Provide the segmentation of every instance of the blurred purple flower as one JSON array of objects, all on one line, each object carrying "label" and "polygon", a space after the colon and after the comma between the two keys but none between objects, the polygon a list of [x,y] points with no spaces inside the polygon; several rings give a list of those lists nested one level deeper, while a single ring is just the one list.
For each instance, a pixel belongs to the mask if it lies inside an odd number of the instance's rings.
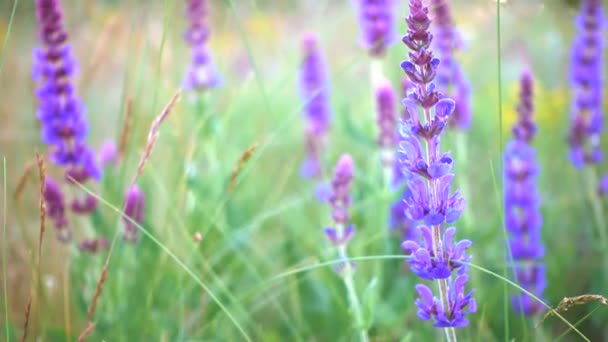
[{"label": "blurred purple flower", "polygon": [[302,40],[302,49],[303,57],[299,77],[299,93],[304,103],[304,112],[306,116],[308,125],[314,135],[319,135],[326,134],[328,130],[331,116],[331,111],[329,101],[329,92],[326,65],[319,48],[316,36],[312,33],[308,32],[303,35]]},{"label": "blurred purple flower", "polygon": [[66,216],[65,199],[62,191],[58,184],[49,177],[47,176],[43,195],[46,207],[46,213],[49,219],[53,222],[58,239],[65,242],[69,241],[71,237],[71,232],[68,225],[68,221]]},{"label": "blurred purple flower", "polygon": [[39,85],[36,93],[39,99],[39,106],[36,114],[42,125],[42,141],[50,147],[49,157],[52,162],[65,168],[68,173],[76,173],[82,176],[83,180],[90,178],[99,179],[101,175],[101,170],[97,164],[93,152],[86,142],[88,130],[84,106],[76,96],[72,79],[76,71],[76,62],[73,56],[71,47],[68,43],[68,35],[63,26],[63,13],[58,0],[36,0],[36,10],[41,47],[34,50],[33,78]]},{"label": "blurred purple flower", "polygon": [[[536,125],[533,119],[533,82],[532,75],[528,72],[523,72],[521,79],[520,102],[517,108],[519,117],[513,129],[514,138],[508,143],[504,156],[504,183],[505,227],[509,236],[509,243],[517,279],[522,287],[540,297],[545,287],[544,268],[540,263],[544,253],[540,231],[542,224],[542,217],[540,213],[540,198],[537,187],[536,180],[538,173],[538,167],[535,157],[535,150],[530,144],[535,135]],[[515,310],[531,316],[542,311],[543,307],[525,294],[514,296],[513,301]]]},{"label": "blurred purple flower", "polygon": [[131,219],[123,218],[125,225],[125,231],[124,236],[125,240],[132,242],[136,241],[138,237],[138,229],[134,223],[131,220],[139,224],[143,221],[144,216],[145,194],[139,189],[137,185],[134,185],[129,188],[127,193],[125,196],[125,201],[124,212],[127,217]]},{"label": "blurred purple flower", "polygon": [[96,209],[97,205],[97,198],[91,195],[87,195],[82,199],[74,199],[71,204],[71,208],[74,213],[82,215],[86,215],[92,213]]},{"label": "blurred purple flower", "polygon": [[336,166],[334,177],[331,183],[332,192],[329,198],[329,202],[332,208],[332,218],[336,227],[328,227],[324,230],[327,237],[330,242],[335,245],[345,245],[352,237],[354,233],[354,226],[346,226],[350,218],[348,211],[351,204],[351,198],[349,194],[350,185],[353,177],[353,171],[354,167],[352,157],[347,154],[343,154],[340,158]]},{"label": "blurred purple flower", "polygon": [[[524,288],[537,296],[543,293],[546,287],[546,283],[545,266],[542,264],[522,264],[516,268],[516,276],[520,284],[525,284]],[[541,313],[546,309],[543,305],[524,292],[512,298],[513,308],[515,312],[522,312],[528,316],[532,316],[536,314]]]},{"label": "blurred purple flower", "polygon": [[598,185],[598,192],[600,196],[606,196],[608,193],[608,174],[604,174],[601,178]]},{"label": "blurred purple flower", "polygon": [[315,35],[311,33],[305,33],[302,38],[302,49],[303,57],[298,80],[298,86],[299,94],[304,104],[306,142],[307,150],[307,157],[301,169],[302,176],[306,178],[319,178],[322,176],[321,153],[324,147],[327,133],[329,129],[331,114],[326,66],[318,46],[317,40]]},{"label": "blurred purple flower", "polygon": [[[405,211],[407,208],[407,204],[400,197],[396,202],[392,204],[389,214],[389,229],[394,230],[398,230],[401,234],[402,240],[415,239],[415,229],[416,227],[415,222],[411,220],[406,216]],[[403,191],[405,192],[409,191],[407,188]],[[405,194],[401,197],[405,196]]]},{"label": "blurred purple flower", "polygon": [[519,117],[518,121],[513,128],[513,133],[515,138],[522,141],[530,142],[536,133],[537,129],[536,125],[533,119],[534,106],[533,99],[533,80],[530,72],[524,72],[521,78],[520,85],[520,102],[517,107],[517,110]]},{"label": "blurred purple flower", "polygon": [[103,249],[107,249],[109,245],[109,243],[107,239],[99,238],[95,239],[86,239],[80,242],[79,246],[78,246],[80,250],[93,254],[97,253]]},{"label": "blurred purple flower", "polygon": [[98,161],[101,167],[104,168],[111,163],[116,163],[118,159],[118,151],[115,143],[110,140],[106,140],[103,144],[99,150],[97,155]]},{"label": "blurred purple flower", "polygon": [[329,199],[329,201],[333,209],[332,217],[335,223],[340,224],[345,224],[350,220],[348,209],[351,203],[351,199],[349,193],[350,184],[353,177],[353,161],[351,156],[347,154],[341,156],[336,167],[334,177],[331,184],[332,186],[332,194]]},{"label": "blurred purple flower", "polygon": [[300,172],[301,176],[305,178],[320,177],[322,174],[322,170],[320,158],[320,145],[319,147],[320,142],[316,135],[308,128],[305,133],[306,152],[306,156],[304,161],[300,168]]},{"label": "blurred purple flower", "polygon": [[423,320],[434,319],[436,327],[444,328],[465,327],[468,323],[464,316],[477,310],[472,296],[472,291],[465,295],[464,288],[468,278],[465,273],[468,268],[464,264],[472,258],[465,253],[471,245],[471,241],[465,240],[453,243],[456,231],[452,226],[446,229],[445,225],[456,221],[464,211],[465,201],[458,190],[451,194],[454,162],[449,153],[441,153],[440,137],[449,119],[455,110],[456,104],[452,99],[445,98],[438,92],[433,84],[440,62],[429,49],[434,38],[429,31],[431,21],[428,8],[419,0],[409,0],[410,15],[405,19],[409,29],[401,41],[410,48],[409,59],[402,62],[401,66],[410,81],[408,94],[402,102],[406,109],[405,119],[400,122],[399,162],[407,180],[407,188],[403,197],[405,218],[418,225],[420,243],[414,240],[405,240],[402,245],[403,249],[410,254],[409,263],[413,272],[425,279],[438,281],[441,301],[434,296],[428,286],[420,284],[416,287],[420,297],[416,301],[419,317]]},{"label": "blurred purple flower", "polygon": [[437,86],[441,92],[445,93],[449,97],[455,100],[456,106],[454,111],[449,121],[450,125],[461,130],[467,130],[470,125],[472,115],[471,111],[470,86],[460,64],[455,58],[454,52],[460,49],[462,45],[459,35],[455,28],[447,0],[431,0],[431,6],[434,16],[434,47],[438,53],[441,63],[437,71]]},{"label": "blurred purple flower", "polygon": [[389,44],[393,43],[396,39],[396,35],[394,27],[394,17],[393,13],[395,9],[395,0],[354,0],[354,5],[361,30],[360,44],[374,57],[380,57],[384,55]]},{"label": "blurred purple flower", "polygon": [[395,95],[392,87],[389,81],[383,78],[376,87],[375,92],[377,118],[377,122],[379,130],[378,143],[381,149],[391,151],[395,150],[398,138],[397,129],[397,119],[395,103]]},{"label": "blurred purple flower", "polygon": [[603,130],[602,99],[602,52],[605,44],[604,40],[606,36],[604,32],[606,20],[603,14],[602,0],[582,0],[581,10],[575,20],[578,35],[573,42],[571,57],[570,78],[573,91],[573,96],[571,108],[571,125],[568,137],[568,141],[570,145],[570,160],[576,168],[581,168],[586,164],[595,164],[601,162],[603,155],[600,144],[600,136]]},{"label": "blurred purple flower", "polygon": [[206,0],[187,0],[185,16],[188,21],[188,28],[184,35],[184,39],[191,48],[191,61],[182,84],[183,90],[191,90],[204,91],[211,88],[215,88],[219,86],[221,82],[221,78],[216,69],[210,52],[207,47],[207,43],[210,33],[208,21],[208,4]]}]

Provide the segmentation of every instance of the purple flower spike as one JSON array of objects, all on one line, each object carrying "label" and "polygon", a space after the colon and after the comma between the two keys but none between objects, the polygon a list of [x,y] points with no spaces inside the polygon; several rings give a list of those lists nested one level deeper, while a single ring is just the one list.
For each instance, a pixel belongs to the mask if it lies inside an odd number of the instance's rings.
[{"label": "purple flower spike", "polygon": [[306,178],[320,178],[322,175],[322,169],[320,159],[321,152],[324,147],[327,133],[329,129],[331,114],[329,100],[328,79],[327,81],[325,62],[321,54],[315,34],[307,33],[302,36],[302,49],[303,57],[298,82],[299,95],[304,103],[305,129],[306,136],[307,156],[301,171],[302,176]]},{"label": "purple flower spike", "polygon": [[602,0],[584,0],[581,4],[581,10],[575,21],[578,31],[578,35],[573,42],[571,58],[570,76],[573,93],[571,108],[571,125],[568,137],[570,148],[570,160],[576,168],[581,168],[586,164],[596,164],[602,161],[603,154],[600,145],[600,136],[603,130],[602,97],[602,56],[605,43],[605,32],[606,20],[603,14]]},{"label": "purple flower spike", "polygon": [[[520,283],[528,285],[524,288],[536,295],[543,293],[546,286],[545,266],[541,264],[529,264],[527,265],[522,265],[516,269],[517,278]],[[526,315],[533,316],[544,311],[545,307],[540,303],[527,294],[523,293],[520,295],[512,297],[513,307],[515,312],[522,312]]]},{"label": "purple flower spike", "polygon": [[521,83],[520,96],[520,102],[517,108],[519,119],[517,123],[513,128],[513,134],[516,139],[527,142],[531,141],[536,133],[537,129],[536,125],[533,119],[534,106],[533,99],[533,80],[531,72],[527,71],[522,74],[520,85]]},{"label": "purple flower spike", "polygon": [[431,5],[434,15],[434,47],[438,52],[441,61],[441,65],[437,72],[437,85],[440,90],[456,101],[456,106],[454,112],[449,121],[451,126],[461,130],[467,130],[470,125],[472,113],[471,114],[470,86],[461,66],[454,57],[454,52],[460,49],[462,45],[460,36],[456,30],[447,0],[432,0]]},{"label": "purple flower spike", "polygon": [[36,10],[41,47],[34,51],[33,78],[39,85],[36,93],[39,99],[39,106],[37,112],[37,116],[41,123],[42,135],[43,142],[50,146],[49,159],[54,163],[65,168],[67,172],[76,172],[98,180],[101,176],[101,170],[96,161],[93,152],[86,142],[88,127],[85,115],[85,108],[76,95],[74,90],[73,79],[76,72],[76,62],[73,56],[71,47],[68,43],[68,35],[63,26],[63,13],[58,0],[36,0]]},{"label": "purple flower spike", "polygon": [[[522,287],[541,298],[545,285],[545,276],[544,267],[540,262],[544,254],[544,247],[541,240],[542,217],[540,213],[540,201],[536,181],[538,170],[534,148],[530,145],[535,135],[536,125],[533,119],[533,82],[532,75],[528,72],[524,72],[521,78],[520,102],[517,108],[519,117],[513,129],[514,139],[508,143],[504,156],[504,184],[505,226],[509,236],[509,244],[517,279]],[[529,315],[534,315],[543,309],[540,303],[534,301],[529,296],[522,294],[513,297],[514,310]]]},{"label": "purple flower spike", "polygon": [[468,314],[476,312],[477,308],[474,298],[472,298],[473,290],[465,295],[464,290],[465,285],[469,277],[465,274],[461,274],[456,277],[455,281],[448,281],[448,310],[444,310],[443,305],[439,299],[433,295],[432,291],[428,286],[421,284],[415,286],[419,296],[415,303],[418,308],[418,315],[420,319],[425,320],[435,319],[435,326],[441,328],[451,327],[458,328],[467,326],[469,322],[465,317]]},{"label": "purple flower spike", "polygon": [[396,36],[394,28],[394,20],[393,15],[395,0],[355,0],[355,8],[362,32],[360,40],[361,45],[369,52],[371,56],[380,57],[384,55],[388,46],[395,41]]},{"label": "purple flower spike", "polygon": [[[143,192],[136,185],[132,185],[129,189],[125,197],[125,202],[124,213],[132,220],[139,224],[143,221],[144,214],[145,196]],[[132,242],[136,241],[138,237],[138,229],[135,224],[128,219],[124,218],[123,220],[125,224],[125,231],[124,236],[125,240]]]},{"label": "purple flower spike", "polygon": [[351,198],[349,193],[352,180],[354,167],[352,157],[347,154],[343,154],[340,158],[336,166],[334,176],[331,185],[331,192],[328,201],[332,209],[332,219],[334,223],[334,227],[328,227],[324,229],[325,234],[329,241],[331,243],[338,248],[340,258],[345,260],[339,264],[335,271],[341,273],[346,269],[350,269],[354,268],[354,264],[347,260],[346,247],[349,242],[352,238],[355,232],[354,226],[347,224],[350,219],[348,210],[351,204]]},{"label": "purple flower spike", "polygon": [[458,190],[451,192],[453,177],[454,161],[449,152],[442,152],[440,147],[441,135],[450,119],[458,109],[458,105],[454,100],[444,97],[436,88],[433,82],[438,73],[441,63],[428,48],[432,46],[433,36],[429,31],[431,21],[428,8],[419,0],[409,0],[410,15],[405,19],[409,29],[401,41],[410,48],[409,59],[400,64],[409,81],[406,96],[402,101],[406,111],[399,127],[400,138],[398,150],[398,160],[407,182],[407,188],[402,199],[404,216],[414,225],[418,225],[418,240],[410,239],[403,242],[402,247],[410,256],[409,263],[413,272],[424,279],[437,281],[442,301],[438,300],[428,286],[420,284],[416,288],[420,296],[416,301],[419,317],[423,320],[434,320],[434,325],[439,328],[450,328],[445,332],[449,335],[455,334],[452,328],[460,328],[469,324],[465,316],[476,311],[476,305],[471,292],[464,294],[464,286],[468,279],[466,263],[472,258],[465,253],[472,243],[469,239],[454,242],[455,228],[445,226],[456,221],[464,211],[465,201]]},{"label": "purple flower spike", "polygon": [[58,184],[47,176],[44,191],[44,197],[46,208],[46,213],[48,217],[53,223],[56,230],[57,237],[62,241],[66,242],[70,240],[71,236],[71,232],[68,225],[68,221],[66,215],[65,201],[64,196]]},{"label": "purple flower spike", "polygon": [[186,17],[188,21],[188,28],[184,35],[184,39],[191,48],[191,63],[187,70],[186,75],[182,83],[184,90],[189,90],[204,91],[209,89],[218,87],[221,82],[221,78],[217,72],[210,51],[208,50],[207,43],[210,33],[208,22],[208,5],[206,0],[187,0],[186,11]]},{"label": "purple flower spike", "polygon": [[392,86],[388,80],[385,79],[380,82],[375,91],[377,118],[377,122],[379,129],[379,134],[378,143],[381,148],[393,150],[396,145],[398,136],[397,135],[397,120],[395,104],[395,97]]},{"label": "purple flower spike", "polygon": [[331,184],[332,184],[332,194],[329,199],[329,201],[333,209],[332,217],[337,224],[346,224],[350,218],[349,216],[348,209],[351,203],[351,199],[349,194],[349,190],[353,175],[353,161],[351,156],[347,154],[341,156],[336,167],[335,174]]}]

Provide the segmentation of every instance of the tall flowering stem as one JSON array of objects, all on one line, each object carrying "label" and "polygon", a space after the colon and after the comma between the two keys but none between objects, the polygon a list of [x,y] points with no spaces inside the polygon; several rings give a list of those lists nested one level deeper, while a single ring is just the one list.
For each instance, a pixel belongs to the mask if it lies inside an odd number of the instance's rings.
[{"label": "tall flowering stem", "polygon": [[210,35],[210,31],[208,23],[208,5],[206,0],[186,0],[186,18],[188,22],[188,28],[184,35],[184,39],[191,48],[191,62],[187,70],[182,86],[184,90],[189,90],[204,91],[219,86],[221,79],[217,71],[213,62],[212,56],[207,46],[207,42]]},{"label": "tall flowering stem", "polygon": [[307,33],[302,36],[301,46],[303,56],[298,81],[298,86],[299,94],[304,103],[305,131],[307,156],[301,168],[301,175],[306,178],[315,178],[320,179],[322,176],[322,171],[321,154],[326,142],[326,137],[330,126],[331,112],[329,100],[329,94],[327,74],[325,62],[318,45],[317,39],[315,35],[311,33]]},{"label": "tall flowering stem", "polygon": [[409,117],[401,122],[399,149],[402,167],[408,178],[408,189],[403,198],[407,218],[417,224],[420,241],[406,240],[401,247],[412,256],[408,261],[413,272],[422,278],[436,282],[439,296],[435,297],[432,290],[425,284],[417,284],[416,289],[420,297],[416,301],[419,317],[423,320],[433,320],[436,327],[443,328],[448,341],[456,341],[455,328],[469,325],[465,316],[476,311],[476,301],[472,298],[473,290],[465,294],[465,286],[468,280],[466,263],[471,259],[465,254],[472,242],[468,240],[454,241],[456,229],[447,225],[455,222],[464,211],[465,201],[458,190],[450,195],[454,163],[449,153],[442,153],[440,147],[441,135],[455,107],[455,102],[437,91],[433,82],[440,62],[429,50],[433,37],[429,31],[430,24],[429,9],[419,0],[409,0],[410,15],[406,19],[408,30],[402,41],[410,50],[408,60],[402,62],[401,66],[411,82],[411,92],[402,100]]},{"label": "tall flowering stem", "polygon": [[604,29],[606,21],[603,15],[602,0],[583,0],[581,10],[575,21],[578,32],[573,44],[571,57],[570,78],[573,91],[573,97],[571,107],[571,125],[568,137],[570,148],[570,160],[576,168],[581,168],[587,164],[598,164],[603,158],[600,143],[600,136],[603,129],[602,100],[602,53],[605,43]]},{"label": "tall flowering stem", "polygon": [[[568,137],[570,148],[570,160],[577,169],[581,169],[587,166],[582,176],[587,186],[587,193],[593,212],[599,237],[602,245],[608,244],[608,238],[606,234],[606,221],[601,201],[597,194],[604,195],[603,187],[605,183],[606,175],[601,178],[598,183],[596,171],[593,166],[602,162],[604,156],[600,143],[600,137],[603,130],[604,119],[602,111],[603,61],[603,51],[605,44],[606,19],[603,13],[602,0],[583,0],[579,14],[575,17],[575,23],[578,33],[573,43],[571,54],[570,77],[573,94],[571,109],[571,125]],[[604,259],[604,273],[608,272],[608,258]]]},{"label": "tall flowering stem", "polygon": [[[59,0],[35,0],[40,46],[34,50],[33,79],[38,85],[36,92],[39,102],[37,117],[41,123],[42,141],[49,146],[49,159],[64,170],[64,178],[69,183],[83,183],[90,179],[99,180],[102,174],[102,170],[92,149],[87,143],[88,127],[84,106],[76,94],[73,79],[76,73],[77,66],[63,21],[64,15]],[[49,217],[53,218],[58,238],[67,243],[72,237],[63,192],[59,184],[48,178],[45,187],[45,197]],[[69,206],[73,213],[83,215],[89,214],[95,210],[98,201],[92,196],[88,195],[83,198],[73,198]]]},{"label": "tall flowering stem", "polygon": [[[542,217],[540,213],[540,199],[536,182],[538,174],[538,166],[535,156],[535,149],[530,145],[536,132],[536,127],[533,117],[533,80],[530,72],[525,72],[521,78],[520,102],[517,108],[519,118],[513,129],[513,139],[508,143],[504,156],[504,184],[505,226],[509,236],[510,251],[513,257],[516,279],[523,288],[541,297],[546,286],[545,267],[542,263],[544,248],[541,241],[541,235]],[[526,294],[513,297],[514,310],[532,316],[543,311],[544,307]]]},{"label": "tall flowering stem", "polygon": [[347,246],[354,234],[354,227],[348,224],[350,218],[348,210],[351,204],[351,198],[349,192],[353,176],[353,171],[354,167],[352,157],[347,154],[341,156],[336,167],[334,177],[332,181],[332,188],[329,200],[332,210],[332,218],[335,226],[325,228],[325,234],[329,241],[336,247],[339,259],[343,262],[338,266],[337,271],[342,277],[347,293],[348,298],[353,315],[355,319],[355,323],[359,330],[360,341],[368,341],[367,332],[364,326],[361,305],[356,292],[353,280],[354,265],[349,259],[347,252]]},{"label": "tall flowering stem", "polygon": [[97,162],[93,151],[86,143],[88,128],[83,104],[76,95],[73,80],[77,67],[63,22],[63,14],[59,0],[36,0],[36,10],[41,46],[34,51],[33,79],[39,84],[36,94],[39,99],[39,106],[37,112],[37,116],[41,123],[43,142],[49,146],[50,150],[49,157],[52,162],[66,169],[66,175],[80,182],[90,178],[98,180],[101,176],[101,170]]}]

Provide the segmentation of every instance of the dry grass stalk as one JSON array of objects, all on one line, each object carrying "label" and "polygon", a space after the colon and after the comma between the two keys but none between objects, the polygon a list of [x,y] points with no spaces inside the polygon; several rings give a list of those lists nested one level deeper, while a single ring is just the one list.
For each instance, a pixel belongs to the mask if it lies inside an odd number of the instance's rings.
[{"label": "dry grass stalk", "polygon": [[163,121],[168,117],[179,98],[181,93],[181,89],[178,89],[169,102],[162,111],[153,121],[150,128],[147,139],[147,143],[144,152],[139,161],[135,176],[133,179],[132,184],[135,184],[137,180],[140,176],[146,163],[150,156],[159,134],[159,128]]},{"label": "dry grass stalk", "polygon": [[46,205],[44,196],[46,180],[46,171],[45,167],[44,160],[40,154],[36,153],[36,162],[38,167],[40,184],[39,191],[39,216],[40,222],[39,233],[38,256],[38,264],[40,268],[40,264],[42,245],[45,229],[46,209]]},{"label": "dry grass stalk", "polygon": [[107,263],[103,266],[102,272],[100,278],[96,286],[96,290],[90,306],[87,312],[89,321],[92,321],[93,314],[96,308],[98,300],[102,292],[103,286],[105,282],[107,275],[107,271],[108,267]]},{"label": "dry grass stalk", "polygon": [[128,97],[126,102],[125,115],[123,122],[120,138],[118,151],[118,155],[122,158],[124,156],[127,146],[132,124],[133,106],[133,101],[132,97]]},{"label": "dry grass stalk", "polygon": [[30,317],[31,308],[32,300],[32,296],[30,295],[28,302],[26,306],[25,315],[25,322],[23,328],[23,334],[21,340],[23,342],[25,342],[27,337],[28,330]]},{"label": "dry grass stalk", "polygon": [[243,152],[231,174],[231,175],[227,191],[228,193],[232,192],[236,185],[236,181],[238,176],[242,170],[244,166],[251,157],[258,147],[258,142],[254,142],[252,145]]},{"label": "dry grass stalk", "polygon": [[608,298],[601,295],[586,294],[574,297],[567,297],[563,298],[555,309],[551,309],[547,312],[546,312],[541,321],[537,323],[537,327],[545,320],[556,313],[563,312],[568,310],[574,306],[583,305],[592,302],[599,302],[600,304],[608,306]]},{"label": "dry grass stalk", "polygon": [[36,160],[32,159],[26,164],[24,169],[17,183],[15,190],[13,194],[15,200],[17,200],[20,196],[23,191],[24,188],[28,178],[36,164]]},{"label": "dry grass stalk", "polygon": [[95,323],[89,321],[87,326],[78,337],[78,342],[84,342],[89,335],[94,331],[95,327]]}]

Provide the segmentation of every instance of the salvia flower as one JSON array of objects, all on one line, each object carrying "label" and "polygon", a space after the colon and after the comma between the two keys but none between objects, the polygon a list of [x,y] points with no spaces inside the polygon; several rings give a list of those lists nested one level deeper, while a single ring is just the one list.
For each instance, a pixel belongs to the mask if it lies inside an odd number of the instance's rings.
[{"label": "salvia flower", "polygon": [[424,279],[437,281],[440,295],[435,297],[429,287],[421,284],[416,287],[420,297],[416,302],[419,317],[424,320],[434,320],[435,327],[450,328],[446,333],[454,334],[453,328],[465,327],[468,323],[465,316],[476,311],[476,304],[471,291],[465,295],[465,286],[468,279],[466,263],[472,258],[465,253],[472,243],[468,240],[455,241],[456,228],[445,226],[455,222],[464,211],[465,201],[458,190],[452,193],[451,188],[453,175],[454,162],[449,153],[441,152],[440,137],[456,106],[452,99],[446,98],[437,90],[433,82],[441,62],[429,51],[433,38],[429,30],[431,23],[428,8],[419,0],[409,0],[410,15],[405,19],[409,29],[401,41],[410,48],[409,59],[400,64],[410,82],[410,90],[402,102],[408,113],[400,125],[399,159],[407,180],[407,188],[403,197],[405,217],[418,225],[418,240],[405,240],[401,246],[411,256],[408,260],[412,271]]},{"label": "salvia flower", "polygon": [[418,315],[420,319],[425,320],[435,319],[434,326],[441,328],[454,327],[458,328],[467,326],[469,322],[465,317],[467,314],[475,312],[477,308],[475,300],[472,298],[473,290],[466,294],[464,289],[469,277],[465,274],[461,274],[456,277],[454,281],[448,280],[447,290],[448,294],[447,301],[449,310],[445,310],[441,300],[433,295],[432,290],[427,286],[423,284],[416,285],[416,289],[419,295],[415,302],[418,309]]},{"label": "salvia flower", "polygon": [[191,90],[204,91],[211,88],[215,88],[220,85],[221,79],[215,67],[211,53],[206,45],[210,35],[208,19],[208,5],[206,0],[187,0],[186,10],[185,14],[188,21],[188,28],[184,35],[184,39],[191,49],[191,61],[182,84],[183,90]]},{"label": "salvia flower", "polygon": [[124,213],[129,219],[124,218],[125,229],[124,236],[125,240],[132,242],[136,241],[138,237],[138,229],[132,221],[139,224],[143,221],[144,215],[145,195],[139,188],[137,185],[132,185],[128,190],[125,196],[125,200]]},{"label": "salvia flower", "polygon": [[302,176],[307,178],[310,177],[318,178],[322,176],[321,158],[320,154],[325,144],[326,136],[329,129],[331,114],[331,110],[329,100],[329,95],[328,82],[325,62],[323,58],[315,35],[311,33],[306,33],[302,38],[302,49],[303,57],[298,79],[299,94],[304,103],[305,129],[306,136],[307,156],[302,169]]},{"label": "salvia flower", "polygon": [[[540,231],[542,224],[542,217],[540,213],[540,199],[536,182],[538,174],[538,165],[535,158],[535,150],[530,144],[536,132],[536,126],[533,119],[533,82],[532,75],[526,71],[521,78],[520,102],[518,108],[519,119],[513,128],[514,137],[507,146],[504,157],[504,184],[505,226],[509,236],[509,244],[514,264],[516,279],[523,288],[541,297],[546,286],[545,269],[541,262],[544,252]],[[521,294],[513,298],[514,309],[527,315],[533,315],[540,312],[545,308],[526,294]]]},{"label": "salvia flower", "polygon": [[328,199],[332,209],[332,216],[335,226],[325,228],[325,233],[329,241],[335,245],[345,245],[350,240],[354,233],[354,228],[347,225],[350,219],[348,210],[351,204],[351,198],[349,192],[350,186],[353,176],[353,161],[350,155],[345,154],[341,156],[336,167],[334,177],[331,183],[331,194]]},{"label": "salvia flower", "polygon": [[360,43],[364,49],[368,50],[370,55],[376,57],[380,57],[384,55],[388,46],[394,41],[396,36],[394,28],[394,0],[355,0],[354,4],[361,30]]},{"label": "salvia flower", "polygon": [[451,126],[463,130],[468,129],[471,121],[470,86],[460,64],[454,56],[454,52],[459,49],[461,45],[460,38],[454,24],[451,14],[449,6],[446,0],[432,0],[431,5],[434,16],[434,47],[438,53],[441,63],[437,71],[437,76],[436,80],[439,90],[456,101],[456,106],[449,122]]},{"label": "salvia flower", "polygon": [[573,93],[571,108],[571,125],[568,136],[568,140],[570,147],[570,159],[575,167],[581,168],[586,164],[595,164],[600,162],[603,157],[600,145],[600,136],[603,129],[602,100],[602,54],[605,36],[604,29],[606,24],[601,0],[583,0],[581,6],[581,10],[575,20],[578,35],[573,42],[571,57],[570,76]]},{"label": "salvia flower", "polygon": [[52,221],[55,228],[57,237],[62,241],[68,241],[71,237],[71,232],[69,228],[68,221],[66,214],[65,198],[61,189],[57,183],[49,177],[47,175],[43,195],[46,207],[46,213],[48,218]]},{"label": "salvia flower", "polygon": [[39,84],[36,94],[39,99],[37,116],[41,123],[43,142],[50,146],[49,158],[52,162],[65,168],[67,172],[79,174],[81,179],[93,178],[98,180],[101,176],[101,170],[97,163],[93,152],[86,142],[88,127],[85,115],[85,108],[75,93],[73,78],[76,72],[76,61],[73,55],[71,46],[68,42],[68,35],[64,28],[63,21],[63,13],[58,0],[36,0],[36,10],[41,46],[34,51],[33,79]]}]

